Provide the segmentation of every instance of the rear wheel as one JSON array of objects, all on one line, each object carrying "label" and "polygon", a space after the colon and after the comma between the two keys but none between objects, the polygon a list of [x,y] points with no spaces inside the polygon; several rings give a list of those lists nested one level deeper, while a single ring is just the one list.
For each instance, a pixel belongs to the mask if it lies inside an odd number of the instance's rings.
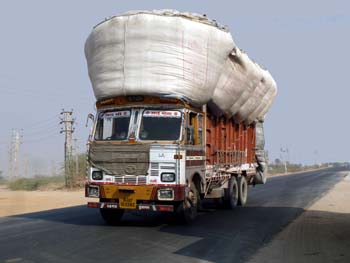
[{"label": "rear wheel", "polygon": [[121,220],[124,213],[124,210],[122,209],[105,209],[101,208],[100,211],[100,213],[105,222],[110,225],[115,225],[119,224]]},{"label": "rear wheel", "polygon": [[248,191],[248,185],[247,180],[245,176],[242,176],[238,178],[238,187],[239,193],[238,204],[239,206],[243,206],[245,205],[247,201]]},{"label": "rear wheel", "polygon": [[188,195],[183,202],[180,203],[177,209],[176,214],[177,218],[180,222],[181,223],[189,223],[195,220],[198,215],[198,210],[200,197],[198,191],[196,187],[193,183],[191,183]]},{"label": "rear wheel", "polygon": [[230,179],[229,183],[229,187],[226,189],[225,190],[224,205],[226,208],[233,209],[237,206],[238,202],[238,186],[236,177],[232,176]]}]

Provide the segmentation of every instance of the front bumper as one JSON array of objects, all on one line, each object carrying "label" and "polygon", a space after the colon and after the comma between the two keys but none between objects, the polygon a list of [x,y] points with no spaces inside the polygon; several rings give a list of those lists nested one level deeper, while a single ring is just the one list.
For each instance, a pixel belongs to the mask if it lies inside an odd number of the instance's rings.
[{"label": "front bumper", "polygon": [[[185,185],[125,185],[105,184],[87,183],[85,187],[85,196],[98,198],[106,200],[110,200],[115,203],[123,196],[123,193],[127,192],[131,193],[132,197],[138,202],[136,203],[142,203],[142,201],[160,201],[164,202],[173,201],[183,201],[185,197]],[[158,195],[158,191],[162,189],[169,189],[173,190],[173,199],[170,200],[160,199]],[[88,190],[92,188],[98,189],[93,196],[90,191]]]},{"label": "front bumper", "polygon": [[[150,211],[170,212],[173,212],[174,210],[174,206],[172,205],[166,205],[142,204],[137,204],[135,210]],[[105,202],[88,202],[87,206],[90,208],[110,209],[122,209],[119,207],[119,203]]]}]

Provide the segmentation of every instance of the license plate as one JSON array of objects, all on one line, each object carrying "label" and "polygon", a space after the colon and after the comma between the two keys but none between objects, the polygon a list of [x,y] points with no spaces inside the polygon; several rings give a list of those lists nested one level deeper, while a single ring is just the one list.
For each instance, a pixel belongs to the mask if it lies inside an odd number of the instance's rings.
[{"label": "license plate", "polygon": [[132,209],[136,209],[136,200],[135,195],[134,193],[126,192],[119,191],[119,204],[120,208]]}]

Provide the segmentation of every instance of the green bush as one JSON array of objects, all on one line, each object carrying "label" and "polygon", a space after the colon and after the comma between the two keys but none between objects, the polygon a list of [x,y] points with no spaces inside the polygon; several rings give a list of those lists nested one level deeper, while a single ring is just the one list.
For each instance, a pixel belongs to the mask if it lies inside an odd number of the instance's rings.
[{"label": "green bush", "polygon": [[12,190],[23,190],[32,191],[37,190],[42,187],[46,186],[50,184],[56,184],[54,183],[60,184],[64,184],[64,179],[62,176],[46,177],[41,176],[43,177],[25,178],[21,178],[14,181],[9,182],[8,187]]},{"label": "green bush", "polygon": [[[86,174],[87,166],[87,162],[86,158],[87,158],[86,154],[79,154],[72,156],[72,157],[68,163],[67,170],[66,174],[65,174],[67,182],[67,187],[70,188],[76,188],[83,187],[85,183]],[[62,170],[65,171],[65,168],[63,163],[62,168]]]},{"label": "green bush", "polygon": [[[314,169],[324,168],[328,167],[328,164],[312,165],[308,165],[296,164],[287,162],[286,164],[288,173],[292,173],[299,172],[308,171]],[[281,174],[285,173],[285,168],[284,163],[280,162],[276,162],[273,164],[269,164],[268,169],[268,173],[271,175],[277,174]]]},{"label": "green bush", "polygon": [[6,184],[6,182],[7,182],[5,178],[0,174],[0,185]]}]

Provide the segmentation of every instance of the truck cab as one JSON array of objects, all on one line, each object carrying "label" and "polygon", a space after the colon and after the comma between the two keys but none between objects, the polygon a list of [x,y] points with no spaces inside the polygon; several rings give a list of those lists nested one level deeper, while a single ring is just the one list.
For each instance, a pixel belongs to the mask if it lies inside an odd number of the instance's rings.
[{"label": "truck cab", "polygon": [[205,114],[202,110],[189,105],[186,101],[176,98],[141,96],[127,96],[97,102],[97,113],[92,136],[89,142],[89,151],[88,156],[89,164],[88,181],[86,185],[86,196],[100,198],[99,202],[89,202],[89,207],[99,207],[103,218],[109,222],[118,221],[119,215],[126,209],[176,212],[187,220],[195,217],[201,195],[205,192],[205,150],[203,132]]}]

